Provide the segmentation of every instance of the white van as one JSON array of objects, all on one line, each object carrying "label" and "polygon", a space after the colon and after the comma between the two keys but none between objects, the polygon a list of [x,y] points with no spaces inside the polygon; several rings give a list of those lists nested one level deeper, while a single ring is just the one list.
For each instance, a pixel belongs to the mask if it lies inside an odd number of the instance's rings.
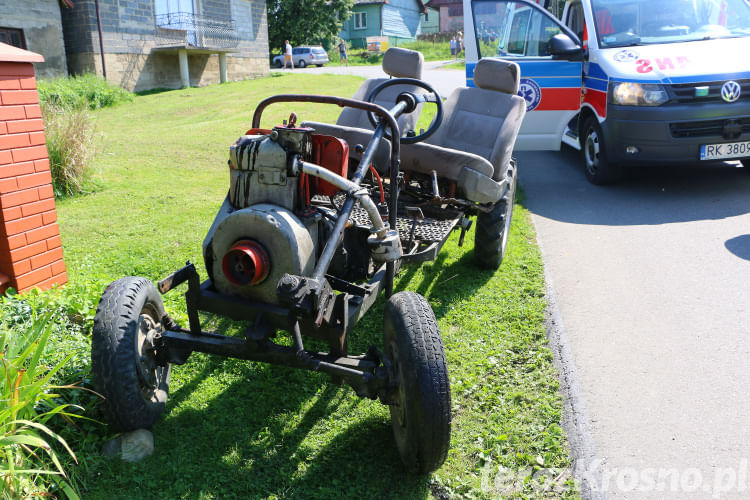
[{"label": "white van", "polygon": [[738,159],[750,168],[750,0],[568,0],[558,21],[545,6],[528,0],[464,0],[464,10],[467,86],[473,86],[473,70],[480,57],[499,57],[517,62],[521,68],[521,95],[527,102],[527,113],[516,143],[516,150],[559,149],[561,142],[583,151],[586,176],[592,183],[601,184],[617,180],[622,165],[685,163],[702,160]]}]

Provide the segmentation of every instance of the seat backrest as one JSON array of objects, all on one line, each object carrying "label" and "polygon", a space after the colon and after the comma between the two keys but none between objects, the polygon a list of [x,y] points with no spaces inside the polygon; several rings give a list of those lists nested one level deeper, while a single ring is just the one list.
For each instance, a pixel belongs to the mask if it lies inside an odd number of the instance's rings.
[{"label": "seat backrest", "polygon": [[493,58],[483,58],[475,66],[474,81],[477,88],[460,88],[453,91],[445,102],[443,123],[435,134],[426,140],[427,143],[476,154],[488,160],[494,167],[493,179],[501,180],[510,161],[513,147],[526,110],[525,100],[517,95],[520,81],[520,67],[515,63]]},{"label": "seat backrest", "polygon": [[[382,67],[384,72],[392,77],[400,77],[421,79],[424,58],[421,53],[411,50],[393,47],[388,49],[383,57]],[[336,123],[340,125],[370,130],[374,129],[367,117],[366,112],[352,108],[344,108]],[[416,92],[418,87],[411,85],[396,85],[383,90],[377,97],[375,103],[389,109],[395,105],[396,97],[403,91]],[[354,99],[363,100],[379,85],[386,82],[389,78],[373,78],[367,80],[362,84],[353,97]],[[402,135],[415,128],[421,109],[421,104],[415,112],[402,116],[398,119],[400,131]]]}]

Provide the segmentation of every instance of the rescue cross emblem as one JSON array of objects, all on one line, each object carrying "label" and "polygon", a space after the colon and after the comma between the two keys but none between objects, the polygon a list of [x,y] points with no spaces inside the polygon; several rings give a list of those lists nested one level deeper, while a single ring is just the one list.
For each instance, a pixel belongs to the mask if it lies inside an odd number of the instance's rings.
[{"label": "rescue cross emblem", "polygon": [[724,101],[730,103],[734,102],[738,100],[741,94],[741,88],[739,83],[735,81],[727,81],[722,85],[721,90],[721,96]]},{"label": "rescue cross emblem", "polygon": [[518,95],[522,97],[526,102],[526,111],[533,111],[539,104],[542,97],[542,91],[538,84],[533,79],[521,78],[520,82]]},{"label": "rescue cross emblem", "polygon": [[639,56],[638,52],[634,50],[628,49],[623,49],[615,54],[613,57],[615,61],[622,62],[632,62],[637,60]]}]

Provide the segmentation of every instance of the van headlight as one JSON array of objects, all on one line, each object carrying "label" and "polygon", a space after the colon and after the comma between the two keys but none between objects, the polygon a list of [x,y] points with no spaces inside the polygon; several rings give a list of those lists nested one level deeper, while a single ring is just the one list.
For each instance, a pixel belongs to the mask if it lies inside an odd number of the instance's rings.
[{"label": "van headlight", "polygon": [[659,106],[669,100],[668,94],[662,85],[658,84],[643,84],[631,82],[609,82],[609,90],[610,102],[617,105],[634,106]]}]

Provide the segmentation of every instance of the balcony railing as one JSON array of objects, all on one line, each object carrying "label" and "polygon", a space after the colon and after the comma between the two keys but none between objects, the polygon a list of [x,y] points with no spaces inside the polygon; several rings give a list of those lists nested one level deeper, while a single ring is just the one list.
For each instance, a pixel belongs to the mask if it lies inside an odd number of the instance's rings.
[{"label": "balcony railing", "polygon": [[174,12],[155,16],[156,27],[163,29],[158,30],[159,39],[158,45],[184,44],[198,48],[233,48],[238,45],[239,39],[234,22],[215,18],[198,15],[188,12]]}]

